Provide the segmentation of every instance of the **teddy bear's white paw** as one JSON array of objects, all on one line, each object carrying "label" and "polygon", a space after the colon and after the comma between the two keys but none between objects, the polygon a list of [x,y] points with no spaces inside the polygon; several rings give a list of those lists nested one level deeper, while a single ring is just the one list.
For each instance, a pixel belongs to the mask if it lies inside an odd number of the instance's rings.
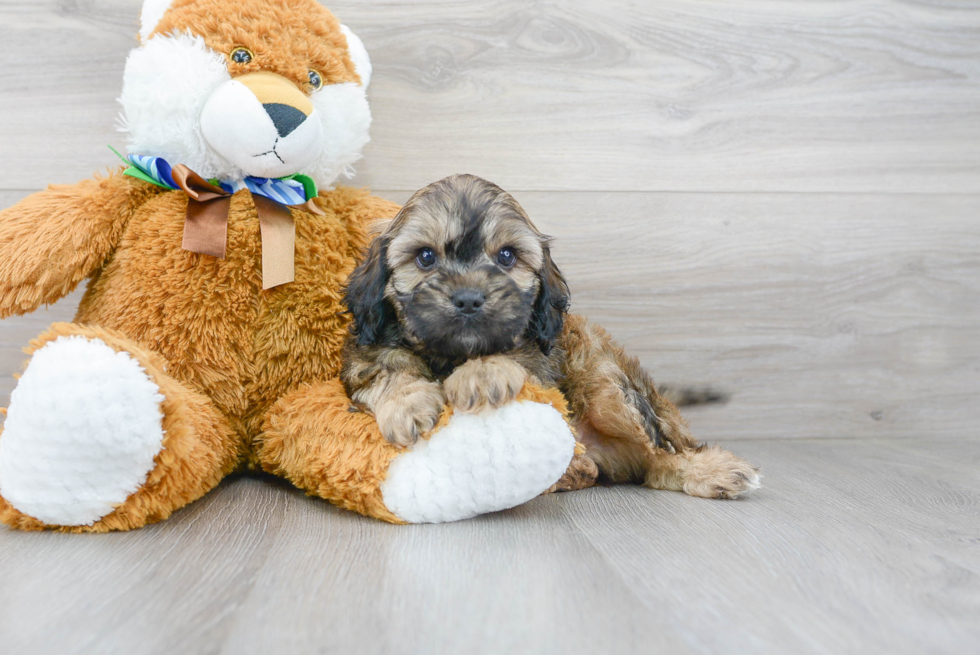
[{"label": "teddy bear's white paw", "polygon": [[393,461],[381,488],[385,504],[392,513],[410,523],[433,523],[454,521],[517,506],[541,494],[562,477],[574,454],[575,438],[561,414],[550,405],[531,402],[512,402],[500,408],[475,414],[455,413],[448,425],[426,440],[420,440],[410,450]]},{"label": "teddy bear's white paw", "polygon": [[62,336],[40,348],[34,355],[14,391],[0,440],[0,494],[18,511],[52,525],[89,525],[109,514],[143,484],[163,443],[161,402],[165,399],[139,363],[125,352],[117,352],[99,339],[89,340],[80,336]]}]

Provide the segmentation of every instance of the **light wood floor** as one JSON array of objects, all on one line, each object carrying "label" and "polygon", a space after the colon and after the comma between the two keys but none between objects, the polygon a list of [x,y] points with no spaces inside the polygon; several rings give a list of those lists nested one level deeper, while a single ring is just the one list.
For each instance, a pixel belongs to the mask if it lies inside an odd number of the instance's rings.
[{"label": "light wood floor", "polygon": [[975,653],[980,645],[980,443],[970,440],[799,440],[738,441],[732,448],[764,467],[766,490],[739,502],[717,502],[630,487],[602,488],[543,497],[516,509],[459,523],[434,526],[389,526],[332,507],[273,480],[236,479],[165,522],[135,532],[96,536],[0,532],[0,627],[4,653],[725,653]]},{"label": "light wood floor", "polygon": [[[127,534],[84,536],[0,532],[0,653],[800,653],[980,653],[980,121],[980,6],[965,0],[662,0],[492,0],[339,0],[328,4],[363,40],[374,58],[372,139],[354,181],[398,202],[426,183],[455,172],[479,173],[514,193],[542,229],[556,237],[555,254],[573,289],[573,308],[604,324],[664,382],[713,384],[733,394],[729,404],[689,411],[693,430],[763,466],[764,489],[745,500],[719,503],[622,486],[544,497],[513,510],[452,525],[391,527],[333,508],[272,479],[235,479],[161,524]],[[105,144],[124,145],[115,123],[123,63],[133,43],[140,3],[135,0],[0,0],[0,208],[50,183],[71,183],[116,163]],[[24,358],[19,349],[53,320],[71,320],[79,292],[48,309],[0,322],[0,403],[4,405]]]}]

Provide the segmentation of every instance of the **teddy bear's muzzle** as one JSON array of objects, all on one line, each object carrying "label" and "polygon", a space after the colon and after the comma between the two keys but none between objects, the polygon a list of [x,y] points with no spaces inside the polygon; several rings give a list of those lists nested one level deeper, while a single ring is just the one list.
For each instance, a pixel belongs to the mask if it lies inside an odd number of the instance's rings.
[{"label": "teddy bear's muzzle", "polygon": [[243,75],[222,84],[211,94],[204,107],[201,117],[201,130],[209,146],[248,175],[260,177],[282,177],[298,173],[315,160],[320,151],[322,143],[322,124],[311,99],[288,79],[270,72],[257,72]]}]

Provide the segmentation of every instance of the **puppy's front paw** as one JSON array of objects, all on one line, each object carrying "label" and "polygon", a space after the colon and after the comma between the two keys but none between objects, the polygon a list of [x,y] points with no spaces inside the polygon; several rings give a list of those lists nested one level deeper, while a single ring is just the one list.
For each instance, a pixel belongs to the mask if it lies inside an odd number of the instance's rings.
[{"label": "puppy's front paw", "polygon": [[435,426],[444,408],[445,399],[441,385],[437,382],[431,382],[423,380],[417,380],[408,383],[388,394],[375,410],[375,417],[383,436],[392,444],[404,447],[412,446],[424,434]]},{"label": "puppy's front paw", "polygon": [[486,408],[496,408],[514,399],[524,385],[527,374],[522,366],[506,356],[496,355],[469,360],[453,372],[445,381],[443,386],[448,400],[453,406],[464,412],[478,412]]}]

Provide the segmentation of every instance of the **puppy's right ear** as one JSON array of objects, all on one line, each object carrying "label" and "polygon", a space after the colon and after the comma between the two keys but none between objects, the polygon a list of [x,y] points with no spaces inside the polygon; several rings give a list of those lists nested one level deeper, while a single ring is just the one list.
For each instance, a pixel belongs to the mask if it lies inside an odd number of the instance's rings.
[{"label": "puppy's right ear", "polygon": [[387,245],[383,237],[374,239],[363,260],[350,275],[345,291],[344,301],[353,318],[351,330],[360,346],[376,345],[381,340],[388,322],[394,320],[393,312],[384,296],[388,278],[388,269],[386,261]]},{"label": "puppy's right ear", "polygon": [[563,327],[565,315],[568,311],[570,301],[569,290],[565,279],[551,257],[550,249],[546,242],[543,247],[544,262],[539,273],[540,289],[534,304],[528,330],[546,356],[550,354]]}]

